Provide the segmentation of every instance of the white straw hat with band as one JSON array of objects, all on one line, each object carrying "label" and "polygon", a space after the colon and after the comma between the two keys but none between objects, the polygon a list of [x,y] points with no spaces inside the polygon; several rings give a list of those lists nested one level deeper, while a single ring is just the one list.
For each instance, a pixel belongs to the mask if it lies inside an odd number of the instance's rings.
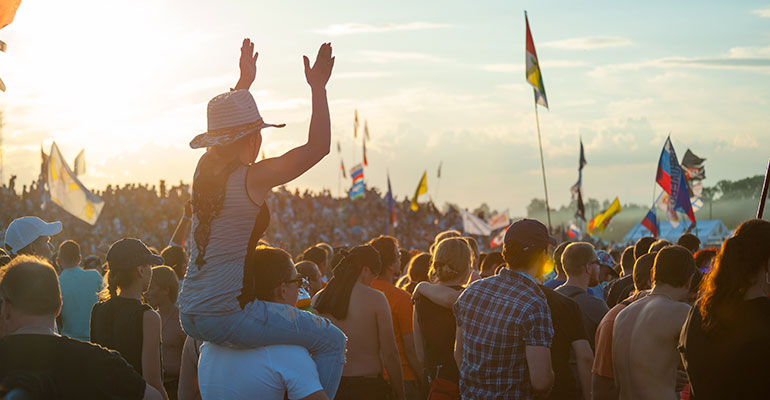
[{"label": "white straw hat with band", "polygon": [[268,127],[284,128],[285,124],[268,124],[263,121],[253,97],[248,90],[242,89],[218,95],[209,101],[207,108],[207,132],[197,135],[190,143],[190,147],[194,149],[229,144],[247,135]]}]

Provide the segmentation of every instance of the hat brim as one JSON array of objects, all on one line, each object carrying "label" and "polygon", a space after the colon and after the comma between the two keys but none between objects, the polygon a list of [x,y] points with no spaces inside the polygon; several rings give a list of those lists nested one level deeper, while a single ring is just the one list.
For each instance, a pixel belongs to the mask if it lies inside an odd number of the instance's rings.
[{"label": "hat brim", "polygon": [[147,256],[146,263],[150,265],[162,265],[165,263],[164,259],[160,256],[159,256],[152,254]]},{"label": "hat brim", "polygon": [[192,149],[196,149],[217,146],[231,143],[245,136],[265,128],[273,127],[277,128],[281,128],[285,127],[285,124],[275,124],[263,123],[261,126],[230,134],[224,135],[212,135],[207,132],[197,135],[189,144]]},{"label": "hat brim", "polygon": [[46,236],[52,236],[58,234],[62,231],[62,223],[59,221],[53,221],[55,222],[46,223],[44,227],[41,230],[41,235]]}]

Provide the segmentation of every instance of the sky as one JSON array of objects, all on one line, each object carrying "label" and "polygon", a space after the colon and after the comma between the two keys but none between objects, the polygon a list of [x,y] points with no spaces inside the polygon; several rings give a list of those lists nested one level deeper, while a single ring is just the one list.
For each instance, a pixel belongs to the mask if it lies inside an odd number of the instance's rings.
[{"label": "sky", "polygon": [[[288,127],[262,132],[267,157],[277,156],[306,141],[311,109],[309,88],[304,78],[301,55],[315,56],[320,43],[331,41],[337,62],[327,88],[332,120],[332,152],[289,187],[345,193],[351,182],[340,178],[340,155],[348,169],[361,160],[361,139],[353,140],[353,110],[368,123],[366,185],[385,188],[388,173],[397,198],[411,197],[424,170],[428,175],[428,197],[438,204],[450,202],[472,209],[485,202],[495,209],[521,216],[532,198],[544,198],[532,88],[525,82],[525,8],[528,14],[550,108],[538,109],[550,203],[557,207],[570,201],[569,188],[577,179],[579,141],[582,137],[588,163],[583,172],[584,198],[610,199],[618,196],[623,203],[651,203],[656,167],[665,138],[669,134],[680,158],[688,148],[707,160],[705,185],[764,173],[770,146],[770,2],[649,2],[620,5],[615,2],[425,1],[418,2],[302,1],[291,2],[144,0],[117,3],[95,0],[44,2],[24,0],[12,24],[0,31],[0,39],[8,43],[7,53],[0,53],[0,74],[8,89],[0,95],[0,107],[4,112],[3,142],[4,180],[16,173],[19,184],[32,182],[39,170],[41,144],[47,153],[54,140],[70,162],[85,148],[87,172],[81,179],[88,188],[103,189],[108,183],[189,181],[202,150],[189,150],[188,141],[206,129],[206,102],[236,84],[240,43],[245,36],[253,40],[259,53],[257,79],[250,89],[266,122],[286,123]],[[439,163],[443,163],[440,182],[436,177]]]}]

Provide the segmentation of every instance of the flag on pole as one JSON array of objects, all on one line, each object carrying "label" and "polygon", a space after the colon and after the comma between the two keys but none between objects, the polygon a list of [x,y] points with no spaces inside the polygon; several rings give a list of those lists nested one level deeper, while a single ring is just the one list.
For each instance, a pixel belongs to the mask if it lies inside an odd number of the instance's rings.
[{"label": "flag on pole", "polygon": [[653,237],[657,238],[659,234],[659,231],[657,219],[654,206],[648,212],[642,221],[641,224],[650,231]]},{"label": "flag on pole", "polygon": [[364,176],[363,171],[363,167],[361,164],[357,164],[350,169],[350,174],[352,179],[354,183],[360,180],[363,181]]},{"label": "flag on pole", "polygon": [[441,170],[443,162],[444,161],[440,161],[440,163],[438,167],[437,178],[440,178],[441,176]]},{"label": "flag on pole", "polygon": [[47,182],[47,178],[48,162],[49,156],[44,152],[42,142],[41,145],[41,149],[40,147],[41,157],[41,165],[40,180],[40,184]]},{"label": "flag on pole", "polygon": [[567,233],[570,238],[575,239],[579,238],[580,234],[580,228],[571,221],[570,221],[568,226]]},{"label": "flag on pole", "polygon": [[470,234],[486,236],[490,235],[492,231],[487,223],[482,220],[468,211],[462,210],[463,229],[465,233]]},{"label": "flag on pole", "polygon": [[74,168],[74,174],[77,176],[81,176],[85,174],[86,170],[84,149],[82,149],[76,157],[73,164]]},{"label": "flag on pole", "polygon": [[504,242],[504,238],[507,231],[507,227],[506,229],[503,229],[490,240],[490,247],[493,248],[500,246],[502,246]]},{"label": "flag on pole", "polygon": [[355,109],[354,120],[354,138],[357,138],[357,131],[359,127],[359,123],[357,109]]},{"label": "flag on pole", "polygon": [[364,166],[368,166],[368,163],[366,149],[366,140],[364,140],[363,143],[363,164]]},{"label": "flag on pole", "polygon": [[587,163],[585,158],[584,149],[581,137],[580,142],[579,169],[579,175],[577,183],[571,187],[572,199],[577,201],[577,207],[575,215],[576,218],[581,219],[585,222],[585,209],[582,197],[582,169]]},{"label": "flag on pole", "polygon": [[413,197],[411,201],[410,207],[415,213],[418,209],[418,202],[417,202],[419,195],[427,193],[427,175],[426,177],[427,172],[425,171],[420,181]]},{"label": "flag on pole", "polygon": [[389,177],[388,173],[387,178],[388,190],[386,195],[386,199],[388,211],[388,234],[391,235],[393,234],[392,229],[397,226],[396,211],[395,206],[395,202],[392,191]]},{"label": "flag on pole", "polygon": [[687,186],[685,174],[682,171],[669,136],[666,140],[659,161],[656,181],[669,196],[669,213],[674,213],[679,211],[687,215],[691,222],[691,228],[695,223],[695,218]]},{"label": "flag on pole", "polygon": [[342,173],[343,178],[347,178],[346,171],[344,164],[344,162],[341,158],[340,162],[342,163],[340,165]]},{"label": "flag on pole", "polygon": [[48,159],[48,178],[47,176],[49,194],[52,201],[74,216],[94,226],[104,206],[104,201],[91,192],[80,182],[67,164],[54,141]]},{"label": "flag on pole", "polygon": [[492,231],[494,230],[506,227],[510,225],[509,210],[506,210],[502,213],[498,214],[491,217],[487,223]]},{"label": "flag on pole", "polygon": [[368,120],[365,120],[364,129],[364,139],[366,140],[370,140],[370,136],[368,128]]},{"label": "flag on pole", "polygon": [[598,232],[599,233],[603,232],[610,222],[613,216],[620,212],[622,209],[618,198],[616,197],[615,199],[607,209],[594,217],[588,224],[588,232],[591,233]]},{"label": "flag on pole", "polygon": [[364,196],[364,184],[363,180],[359,180],[354,182],[349,192],[349,196],[351,200],[354,200],[358,198],[363,198]]},{"label": "flag on pole", "polygon": [[339,139],[337,142],[337,149],[338,153],[342,154],[341,153],[341,145]]},{"label": "flag on pole", "polygon": [[537,104],[548,108],[545,89],[543,82],[542,75],[530,29],[527,15],[525,10],[526,34],[526,80],[533,86]]}]

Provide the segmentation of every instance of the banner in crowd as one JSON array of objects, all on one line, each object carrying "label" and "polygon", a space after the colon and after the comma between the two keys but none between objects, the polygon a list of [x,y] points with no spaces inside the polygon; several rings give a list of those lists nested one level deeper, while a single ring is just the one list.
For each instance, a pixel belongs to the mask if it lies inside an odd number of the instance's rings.
[{"label": "banner in crowd", "polygon": [[604,211],[598,214],[588,222],[588,234],[598,233],[602,233],[606,228],[609,224],[613,216],[620,212],[622,210],[620,202],[618,197],[616,197],[609,207]]},{"label": "banner in crowd", "polygon": [[[75,158],[73,166],[74,168],[74,174],[77,176],[83,176],[86,172],[85,158],[84,149],[82,149]],[[263,150],[263,160],[264,158],[264,148]]]},{"label": "banner in crowd", "polygon": [[695,218],[687,186],[685,175],[682,170],[669,136],[666,140],[660,156],[656,178],[656,181],[669,196],[668,209],[668,214],[670,218],[675,218],[677,210],[687,215],[694,227],[695,223]]},{"label": "banner in crowd", "polygon": [[465,233],[470,234],[483,236],[487,236],[491,234],[492,230],[487,223],[482,220],[468,211],[462,210],[463,229]]},{"label": "banner in crowd", "polygon": [[502,229],[501,231],[492,238],[489,244],[491,248],[496,248],[494,247],[502,246],[504,242],[505,232],[506,234],[507,229]]},{"label": "banner in crowd", "polygon": [[74,216],[94,226],[104,206],[104,201],[88,190],[77,178],[64,159],[56,143],[54,141],[48,158],[47,181],[50,200]]},{"label": "banner in crowd", "polygon": [[570,238],[575,239],[579,239],[580,233],[581,235],[580,229],[574,222],[570,221],[567,228],[567,233]]},{"label": "banner in crowd", "polygon": [[410,207],[412,211],[418,211],[418,197],[422,194],[427,194],[427,171],[425,171],[422,176],[414,195],[411,201]]},{"label": "banner in crowd", "polygon": [[487,223],[487,224],[491,230],[494,230],[506,227],[510,225],[509,210],[506,210],[502,213],[498,214],[491,217]]},{"label": "banner in crowd", "polygon": [[655,206],[648,211],[645,217],[642,221],[641,224],[650,231],[653,237],[658,238],[659,232],[659,227],[655,211]]},{"label": "banner in crowd", "polygon": [[548,105],[541,72],[530,29],[527,16],[525,11],[526,33],[526,80],[533,86],[537,104],[548,108]]}]

